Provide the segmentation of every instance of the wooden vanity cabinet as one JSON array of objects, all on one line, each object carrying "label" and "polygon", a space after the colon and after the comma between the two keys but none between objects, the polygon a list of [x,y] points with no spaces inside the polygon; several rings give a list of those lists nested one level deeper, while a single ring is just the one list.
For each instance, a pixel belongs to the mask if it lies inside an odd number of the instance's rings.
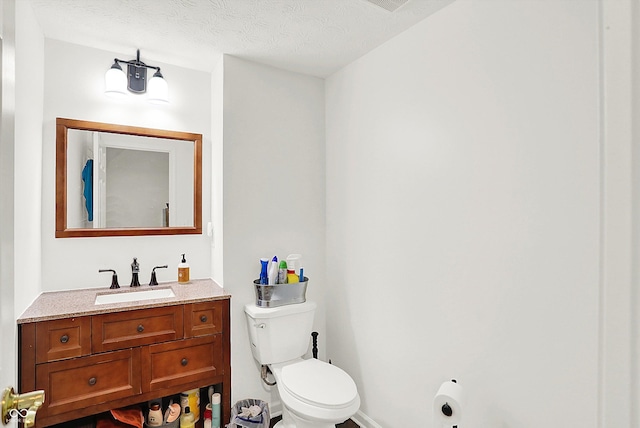
[{"label": "wooden vanity cabinet", "polygon": [[[167,396],[178,394],[182,391],[216,385],[222,389],[222,422],[228,421],[230,409],[230,355],[229,298],[208,301],[104,313],[94,315],[19,324],[19,371],[21,392],[39,389],[45,390],[45,403],[37,412],[36,427],[44,427]],[[208,400],[202,399],[202,412]]]}]

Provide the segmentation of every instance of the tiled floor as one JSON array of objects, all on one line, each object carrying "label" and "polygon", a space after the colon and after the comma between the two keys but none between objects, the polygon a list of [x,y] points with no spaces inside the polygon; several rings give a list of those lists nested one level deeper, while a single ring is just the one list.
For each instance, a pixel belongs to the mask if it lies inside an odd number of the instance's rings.
[{"label": "tiled floor", "polygon": [[[341,424],[336,425],[336,428],[359,428],[359,426],[354,422],[350,420],[347,420],[347,421]],[[277,422],[281,420],[281,416],[279,416],[272,419],[271,420],[271,425],[269,426],[273,427]]]}]

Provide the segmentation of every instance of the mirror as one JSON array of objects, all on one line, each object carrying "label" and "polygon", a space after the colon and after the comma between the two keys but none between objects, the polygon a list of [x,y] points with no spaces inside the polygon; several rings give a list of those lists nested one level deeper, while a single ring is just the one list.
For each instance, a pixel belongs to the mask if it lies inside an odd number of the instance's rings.
[{"label": "mirror", "polygon": [[202,229],[202,134],[197,134],[58,118],[56,124],[56,238],[77,237],[201,234]]}]

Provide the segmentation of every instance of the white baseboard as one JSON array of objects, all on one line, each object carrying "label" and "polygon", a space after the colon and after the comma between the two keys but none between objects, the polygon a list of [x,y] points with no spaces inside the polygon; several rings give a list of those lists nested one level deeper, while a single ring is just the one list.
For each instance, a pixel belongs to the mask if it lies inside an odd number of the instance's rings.
[{"label": "white baseboard", "polygon": [[362,411],[358,410],[358,411],[351,419],[362,428],[383,428],[379,424],[362,412]]},{"label": "white baseboard", "polygon": [[277,417],[282,415],[282,405],[280,401],[273,401],[269,403],[270,418],[272,418]]}]

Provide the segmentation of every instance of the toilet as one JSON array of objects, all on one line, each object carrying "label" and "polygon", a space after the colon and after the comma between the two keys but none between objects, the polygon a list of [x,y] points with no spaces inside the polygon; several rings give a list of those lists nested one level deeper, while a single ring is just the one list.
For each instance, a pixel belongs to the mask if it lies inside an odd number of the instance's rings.
[{"label": "toilet", "polygon": [[360,400],[354,380],[342,369],[317,359],[302,359],[308,350],[316,304],[307,300],[307,302],[270,308],[259,307],[254,304],[245,305],[245,310],[252,354],[260,364],[268,366],[275,378],[277,388],[283,407],[282,420],[274,426],[278,428],[332,428],[353,416],[359,408]]}]

